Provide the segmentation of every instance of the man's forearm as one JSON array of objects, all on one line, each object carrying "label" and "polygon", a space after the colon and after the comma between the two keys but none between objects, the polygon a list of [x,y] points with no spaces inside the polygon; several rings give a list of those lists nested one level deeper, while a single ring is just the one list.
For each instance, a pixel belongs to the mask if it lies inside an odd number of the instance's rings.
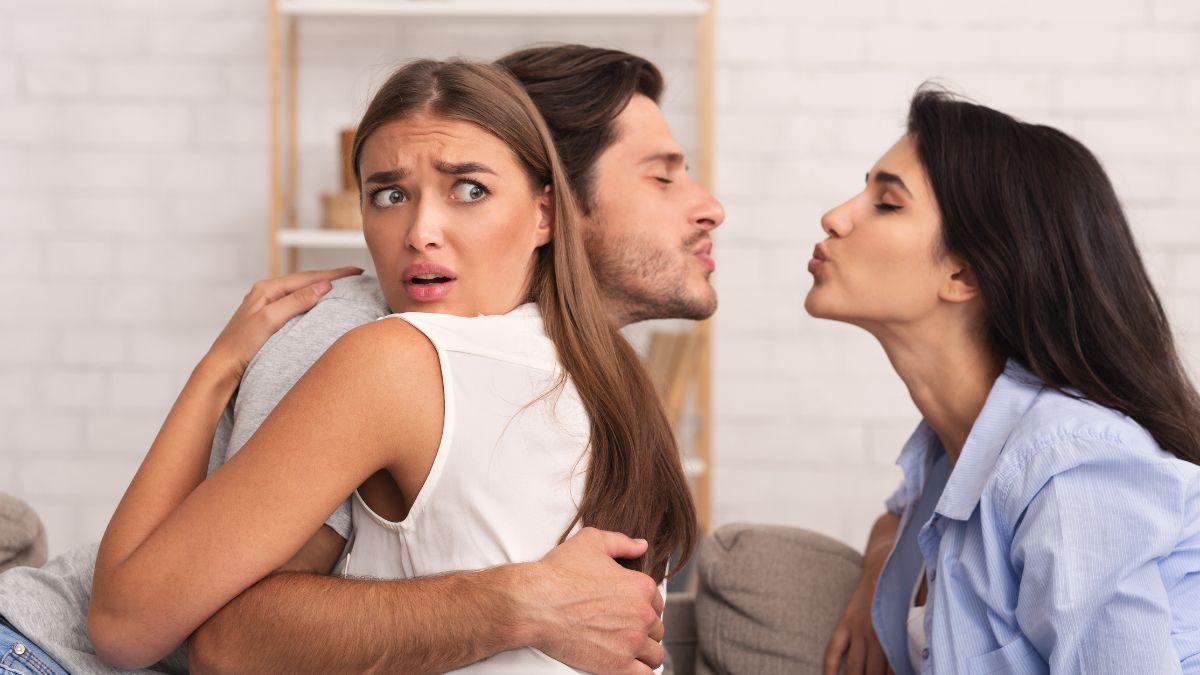
[{"label": "man's forearm", "polygon": [[192,673],[295,672],[354,673],[380,672],[438,673],[456,669],[503,651],[530,644],[534,638],[517,614],[517,604],[507,591],[520,583],[528,565],[509,565],[482,571],[398,581],[373,581],[341,578],[309,573],[284,572],[268,577],[235,598],[193,635],[188,645]]}]

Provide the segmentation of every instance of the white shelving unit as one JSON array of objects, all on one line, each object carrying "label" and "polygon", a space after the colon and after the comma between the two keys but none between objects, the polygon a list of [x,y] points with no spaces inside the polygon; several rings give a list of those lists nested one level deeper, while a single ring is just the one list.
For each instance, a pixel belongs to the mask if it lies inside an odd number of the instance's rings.
[{"label": "white shelving unit", "polygon": [[612,0],[564,0],[559,2],[542,0],[278,0],[279,13],[286,16],[419,16],[442,17],[461,16],[484,17],[614,17],[622,18],[643,17],[700,17],[708,11],[707,2],[694,0]]},{"label": "white shelving unit", "polygon": [[[697,94],[696,98],[697,150],[694,162],[700,180],[711,188],[713,173],[713,0],[269,0],[268,51],[270,187],[268,232],[269,268],[272,277],[285,271],[285,252],[289,270],[295,270],[301,249],[365,249],[362,232],[301,227],[297,217],[298,110],[299,22],[335,18],[371,17],[574,18],[645,20],[679,18],[697,21]],[[698,323],[694,335],[694,367],[689,367],[686,378],[698,419],[692,445],[694,452],[683,456],[684,470],[690,476],[702,528],[707,532],[711,522],[711,332],[708,321]]]},{"label": "white shelving unit", "polygon": [[284,228],[277,233],[276,242],[280,248],[315,248],[338,249],[362,249],[366,246],[364,236],[361,230],[342,230],[311,228]]}]

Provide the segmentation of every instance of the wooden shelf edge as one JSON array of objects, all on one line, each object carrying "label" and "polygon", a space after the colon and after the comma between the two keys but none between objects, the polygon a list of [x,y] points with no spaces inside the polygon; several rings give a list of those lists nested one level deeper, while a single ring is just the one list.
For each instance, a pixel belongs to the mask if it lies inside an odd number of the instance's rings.
[{"label": "wooden shelf edge", "polygon": [[704,15],[708,10],[707,0],[429,0],[277,0],[279,14],[294,16],[418,16],[555,17],[696,17]]},{"label": "wooden shelf edge", "polygon": [[277,232],[276,243],[280,248],[345,248],[362,249],[366,248],[365,240],[362,232],[358,230],[329,230],[305,228],[282,228]]}]

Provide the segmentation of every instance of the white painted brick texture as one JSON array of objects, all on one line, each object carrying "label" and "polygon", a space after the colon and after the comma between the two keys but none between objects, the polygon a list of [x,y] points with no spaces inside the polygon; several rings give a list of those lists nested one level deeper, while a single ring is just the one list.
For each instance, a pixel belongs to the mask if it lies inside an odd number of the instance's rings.
[{"label": "white painted brick texture", "polygon": [[[858,190],[865,170],[901,132],[908,95],[930,77],[995,106],[1075,133],[1095,150],[1113,177],[1192,364],[1200,366],[1200,212],[1192,203],[1200,181],[1200,7],[1190,0],[1042,0],[831,3],[821,0],[717,0],[717,190],[729,212],[717,246],[721,308],[715,324],[715,521],[751,520],[807,526],[859,546],[899,475],[891,463],[918,416],[876,344],[856,329],[811,320],[801,308],[809,283],[804,267],[823,212]],[[0,488],[30,499],[49,525],[52,551],[96,538],[189,370],[253,280],[265,272],[266,165],[265,4],[231,0],[9,0],[0,7],[0,282]],[[306,21],[302,27],[301,194],[335,189],[336,129],[353,123],[374,88],[403,57],[463,54],[488,58],[525,43],[551,39],[599,43],[633,50],[660,61],[671,78],[666,108],[684,146],[694,151],[693,29],[687,21],[428,21]],[[304,264],[331,264],[354,257],[306,253]],[[317,217],[315,197],[299,203],[305,223]]]}]

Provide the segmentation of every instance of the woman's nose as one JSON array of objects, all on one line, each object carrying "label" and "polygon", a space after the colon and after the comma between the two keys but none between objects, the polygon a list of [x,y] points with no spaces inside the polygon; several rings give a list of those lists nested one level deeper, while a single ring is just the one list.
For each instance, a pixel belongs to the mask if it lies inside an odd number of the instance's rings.
[{"label": "woman's nose", "polygon": [[850,202],[846,202],[830,210],[823,215],[820,221],[822,230],[829,236],[839,238],[847,236],[853,228],[852,222],[850,216]]},{"label": "woman's nose", "polygon": [[415,218],[409,229],[407,240],[409,247],[417,251],[421,251],[441,247],[444,241],[443,229],[443,218],[436,208],[417,206]]}]

